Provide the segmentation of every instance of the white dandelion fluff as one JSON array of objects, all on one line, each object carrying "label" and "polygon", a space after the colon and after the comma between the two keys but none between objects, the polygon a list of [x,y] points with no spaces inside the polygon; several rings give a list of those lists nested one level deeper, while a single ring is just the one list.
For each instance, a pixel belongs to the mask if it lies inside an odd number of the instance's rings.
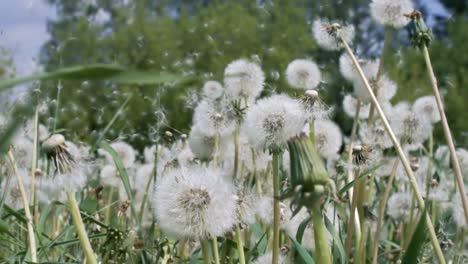
[{"label": "white dandelion fluff", "polygon": [[226,114],[218,110],[215,104],[207,100],[204,100],[199,103],[195,109],[193,116],[193,120],[195,125],[199,127],[203,127],[205,131],[210,132],[214,134],[228,134],[233,132],[236,124],[234,119],[231,118]]},{"label": "white dandelion fluff", "polygon": [[351,43],[354,38],[355,29],[353,25],[347,25],[345,26],[334,23],[329,22],[325,20],[318,19],[313,22],[312,29],[313,35],[318,45],[322,48],[328,50],[337,50],[341,49],[342,45],[339,36],[343,37],[343,38],[347,43]]},{"label": "white dandelion fluff", "polygon": [[333,122],[328,120],[322,120],[315,122],[315,144],[318,152],[322,157],[327,158],[332,157],[337,154],[341,147],[342,146],[343,138],[340,128]]},{"label": "white dandelion fluff", "polygon": [[[269,252],[267,252],[253,261],[253,264],[271,264],[272,262],[273,254],[270,250]],[[279,255],[278,264],[288,264],[292,263],[287,259],[287,257],[281,254]]]},{"label": "white dandelion fluff", "polygon": [[[0,185],[0,192],[5,198],[4,202],[8,205],[17,210],[23,208],[23,202],[21,193],[18,185],[18,181],[17,177],[11,176],[3,179]],[[28,178],[29,175],[27,170],[23,168],[18,168],[18,174],[24,186],[25,192],[29,201],[30,180]]]},{"label": "white dandelion fluff", "polygon": [[[217,135],[199,126],[195,126],[191,129],[188,140],[188,144],[195,157],[203,161],[210,160],[215,154],[219,156],[225,154],[225,150],[227,147],[227,141],[229,137],[221,134]],[[215,141],[218,140],[218,142]]]},{"label": "white dandelion fluff", "polygon": [[358,115],[359,119],[367,119],[369,115],[370,108],[370,104],[363,104],[357,99],[353,96],[349,94],[344,97],[343,102],[343,109],[346,115],[351,118],[354,118],[359,103],[360,104],[361,104]]},{"label": "white dandelion fluff", "polygon": [[225,90],[226,94],[232,98],[246,98],[252,100],[259,96],[263,89],[264,85],[265,77],[263,72],[259,65],[255,63],[248,61],[244,59],[240,59],[232,62],[226,67],[224,74],[224,80]]},{"label": "white dandelion fluff", "polygon": [[220,82],[215,81],[211,80],[206,82],[205,82],[202,89],[203,91],[203,95],[207,98],[212,99],[210,100],[215,100],[219,98],[223,95],[224,91],[224,89]]},{"label": "white dandelion fluff", "polygon": [[246,114],[244,126],[250,144],[258,149],[263,149],[280,146],[285,144],[287,140],[301,132],[302,128],[306,122],[306,115],[302,106],[299,102],[285,95],[275,95],[259,100],[255,105],[251,106]]},{"label": "white dandelion fluff", "polygon": [[236,208],[235,187],[221,176],[222,172],[218,169],[201,167],[191,167],[187,168],[178,168],[167,171],[157,182],[153,196],[154,212],[160,227],[164,232],[178,238],[205,239],[217,236],[221,236],[230,230],[236,222]]},{"label": "white dandelion fluff", "polygon": [[412,197],[410,193],[402,192],[398,193],[395,193],[391,195],[388,201],[387,206],[387,214],[391,217],[396,220],[400,220],[406,222],[408,222],[410,217],[411,205]]},{"label": "white dandelion fluff", "polygon": [[366,122],[362,122],[360,125],[359,134],[361,140],[364,144],[371,145],[375,145],[382,149],[392,148],[393,144],[385,129],[385,128],[381,120],[379,119],[370,124]]},{"label": "white dandelion fluff", "polygon": [[413,111],[406,111],[403,108],[402,111],[394,112],[394,113],[391,119],[391,124],[396,134],[409,150],[417,149],[421,143],[428,139],[432,133],[432,125],[429,119],[422,113],[417,113]]},{"label": "white dandelion fluff", "polygon": [[404,16],[410,13],[414,10],[411,0],[373,0],[370,5],[370,9],[372,18],[380,24],[386,26],[390,26],[395,28],[399,28],[403,27],[409,23],[410,19]]},{"label": "white dandelion fluff", "polygon": [[452,200],[453,201],[452,204],[453,218],[457,226],[463,228],[467,228],[467,226],[468,226],[465,218],[463,206],[461,200],[460,193],[457,192],[453,197]]},{"label": "white dandelion fluff", "polygon": [[[122,141],[117,141],[110,144],[110,145],[117,153],[123,164],[126,168],[129,168],[133,166],[135,162],[136,153],[133,147],[127,143]],[[106,160],[109,164],[114,164],[114,161],[112,157],[107,151],[101,150],[100,149],[100,153],[101,153],[105,156]]]},{"label": "white dandelion fluff", "polygon": [[424,96],[419,98],[413,103],[412,110],[417,113],[421,113],[425,114],[429,118],[432,123],[436,123],[440,121],[441,117],[437,106],[436,100],[434,96]]},{"label": "white dandelion fluff", "polygon": [[310,60],[302,59],[297,59],[288,64],[286,71],[286,77],[289,84],[293,87],[297,89],[307,89],[305,90],[313,89],[317,87],[321,81],[321,74],[319,69],[316,63]]}]

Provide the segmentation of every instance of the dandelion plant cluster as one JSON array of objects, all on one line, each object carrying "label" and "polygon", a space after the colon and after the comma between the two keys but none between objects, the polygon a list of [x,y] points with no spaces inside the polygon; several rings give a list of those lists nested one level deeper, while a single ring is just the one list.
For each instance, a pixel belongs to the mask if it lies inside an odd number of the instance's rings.
[{"label": "dandelion plant cluster", "polygon": [[[328,88],[321,66],[310,57],[294,58],[283,70],[291,93],[266,92],[266,80],[260,62],[240,58],[226,65],[222,79],[205,81],[194,111],[190,130],[186,135],[174,129],[159,132],[153,144],[139,152],[121,138],[109,142],[101,138],[92,145],[71,141],[54,128],[40,124],[40,111],[30,120],[26,120],[13,137],[8,154],[2,161],[0,213],[1,261],[12,263],[19,259],[36,263],[82,262],[91,263],[313,263],[398,263],[410,261],[463,263],[468,260],[466,194],[465,187],[468,170],[468,150],[454,147],[435,81],[435,95],[427,94],[411,102],[394,100],[399,85],[387,73],[382,58],[368,58],[354,54],[353,39],[358,30],[350,24],[318,18],[312,23],[311,34],[321,49],[337,54],[335,66],[351,88],[337,107],[323,101],[322,92]],[[412,33],[418,47],[427,52],[428,31],[421,31],[421,21],[409,0],[373,0],[370,5],[371,17],[386,30],[402,28],[410,23],[418,23]],[[342,108],[353,125],[351,133],[343,133],[341,124],[334,121],[335,108]],[[446,130],[447,142],[435,142],[433,129],[441,123]],[[8,117],[0,118],[2,130]]]}]

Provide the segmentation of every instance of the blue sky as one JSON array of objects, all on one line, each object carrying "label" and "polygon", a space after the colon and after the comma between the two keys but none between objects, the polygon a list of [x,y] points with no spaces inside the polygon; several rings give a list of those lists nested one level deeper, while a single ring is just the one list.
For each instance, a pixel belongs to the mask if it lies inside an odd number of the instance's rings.
[{"label": "blue sky", "polygon": [[[55,18],[55,9],[46,4],[44,0],[0,0],[0,46],[6,47],[12,51],[14,56],[17,73],[20,76],[29,74],[39,70],[36,60],[38,54],[41,46],[48,38],[48,34],[46,28],[46,20]],[[432,13],[448,15],[437,0],[423,0],[422,2],[428,7]]]},{"label": "blue sky", "polygon": [[49,38],[46,29],[46,23],[47,19],[54,18],[55,14],[54,8],[47,5],[41,0],[0,0],[0,45],[9,49],[13,52],[18,75],[23,75],[31,73],[38,70],[36,62],[37,55],[42,44]]}]

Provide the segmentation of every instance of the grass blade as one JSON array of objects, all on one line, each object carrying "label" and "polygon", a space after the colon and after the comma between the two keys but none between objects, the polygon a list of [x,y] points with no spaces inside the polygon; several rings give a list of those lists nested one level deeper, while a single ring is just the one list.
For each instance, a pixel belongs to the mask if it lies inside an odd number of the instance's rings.
[{"label": "grass blade", "polygon": [[138,227],[139,225],[139,220],[137,216],[134,204],[132,191],[129,179],[128,174],[117,152],[107,143],[103,141],[102,140],[99,144],[100,147],[111,155],[118,171],[125,189],[125,190],[130,201],[131,210],[133,218],[134,218],[137,223]]},{"label": "grass blade", "polygon": [[418,257],[421,250],[426,240],[426,221],[425,217],[426,213],[425,209],[424,211],[421,215],[421,217],[417,226],[402,260],[402,264],[407,264],[418,263]]}]

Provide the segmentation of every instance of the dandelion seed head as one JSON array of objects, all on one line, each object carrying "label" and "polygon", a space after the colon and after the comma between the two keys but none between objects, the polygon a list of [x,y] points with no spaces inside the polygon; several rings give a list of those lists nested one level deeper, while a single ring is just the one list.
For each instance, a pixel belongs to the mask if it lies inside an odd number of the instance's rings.
[{"label": "dandelion seed head", "polygon": [[343,38],[348,44],[351,43],[354,38],[355,29],[353,25],[339,26],[338,24],[329,22],[325,20],[318,19],[313,22],[312,28],[312,32],[315,39],[318,45],[322,48],[328,50],[337,50],[341,49],[342,45],[339,39],[338,34],[342,36]]},{"label": "dandelion seed head", "polygon": [[[343,109],[346,115],[351,118],[354,118],[358,105],[360,102],[353,96],[349,94],[344,97],[343,102]],[[359,119],[367,119],[369,115],[370,108],[370,104],[362,104],[361,102],[361,104],[358,115]]]},{"label": "dandelion seed head", "polygon": [[[215,143],[217,135],[213,135],[212,131],[208,131],[203,128],[198,126],[195,126],[191,129],[188,140],[188,144],[195,157],[203,161],[210,160],[215,153],[216,149]],[[218,137],[218,146],[217,155],[223,154],[227,146],[226,141],[229,138],[228,135],[223,135],[219,134]]]},{"label": "dandelion seed head", "polygon": [[288,64],[286,71],[286,77],[289,84],[294,88],[299,89],[303,89],[307,90],[316,88],[320,84],[321,78],[321,74],[319,69],[316,63],[310,60],[304,59],[297,59]]},{"label": "dandelion seed head", "polygon": [[391,217],[396,220],[400,220],[406,222],[408,222],[410,217],[411,205],[412,197],[410,193],[402,192],[398,193],[395,193],[391,195],[388,201],[387,206],[387,214]]},{"label": "dandelion seed head", "polygon": [[230,231],[236,221],[236,202],[234,192],[234,186],[221,177],[222,172],[218,169],[201,167],[195,167],[183,168],[178,168],[167,171],[158,181],[153,196],[154,212],[157,220],[162,230],[169,235],[179,238],[200,239],[205,239],[217,236],[221,236]]},{"label": "dandelion seed head", "polygon": [[244,126],[250,144],[258,149],[263,149],[285,145],[288,139],[300,133],[306,121],[306,115],[301,104],[297,101],[285,95],[275,95],[259,100],[255,105],[251,106],[246,114]]},{"label": "dandelion seed head", "polygon": [[[453,196],[452,201],[452,207],[453,217],[454,221],[458,227],[463,228],[467,228],[468,225],[465,218],[464,211],[460,195],[459,191]],[[465,196],[467,195],[466,193]]]},{"label": "dandelion seed head", "polygon": [[419,98],[413,103],[412,110],[417,113],[421,113],[425,114],[429,118],[432,123],[436,123],[439,122],[441,118],[440,115],[435,98],[434,96],[424,96]]},{"label": "dandelion seed head", "polygon": [[415,113],[414,111],[402,109],[402,110],[398,112],[394,112],[394,114],[391,118],[390,122],[396,134],[409,150],[417,149],[421,143],[428,139],[432,133],[432,125],[429,119],[422,113]]},{"label": "dandelion seed head", "polygon": [[210,100],[215,100],[219,98],[223,95],[224,91],[224,89],[220,82],[210,80],[210,81],[205,82],[202,91],[203,89],[203,95],[207,98],[212,99]]},{"label": "dandelion seed head", "polygon": [[252,100],[259,96],[263,89],[264,85],[265,77],[263,72],[259,65],[244,59],[240,59],[232,62],[226,67],[224,74],[224,79],[225,91],[227,95],[234,99],[237,98],[246,98]]},{"label": "dandelion seed head", "polygon": [[371,124],[366,123],[368,122],[363,122],[360,124],[359,135],[363,143],[370,145],[375,145],[380,148],[385,149],[392,148],[393,144],[385,129],[385,127],[380,119]]},{"label": "dandelion seed head", "polygon": [[202,127],[206,130],[204,131],[209,131],[214,134],[228,134],[233,132],[235,127],[235,119],[231,118],[225,114],[221,113],[222,109],[217,109],[214,103],[203,99],[195,109],[193,117],[195,126]]},{"label": "dandelion seed head", "polygon": [[[135,163],[136,152],[135,151],[133,147],[127,143],[123,141],[117,141],[110,144],[110,145],[117,153],[123,164],[125,168],[131,168]],[[99,152],[100,153],[106,158],[106,162],[109,164],[114,164],[114,161],[112,157],[108,152],[101,149]]]},{"label": "dandelion seed head", "polygon": [[337,154],[341,147],[343,141],[343,137],[340,129],[334,122],[327,120],[322,120],[315,122],[315,142],[318,153],[323,157],[326,158],[332,157]]},{"label": "dandelion seed head", "polygon": [[305,110],[306,115],[308,120],[321,120],[328,119],[329,116],[333,109],[326,106],[324,102],[320,99],[319,94],[316,90],[306,90],[303,97],[300,100]]},{"label": "dandelion seed head", "polygon": [[412,2],[409,0],[373,0],[370,6],[371,15],[374,20],[380,24],[386,26],[390,26],[396,28],[400,28],[405,26],[410,22],[409,18],[405,17],[405,15],[411,13],[414,9]]}]

